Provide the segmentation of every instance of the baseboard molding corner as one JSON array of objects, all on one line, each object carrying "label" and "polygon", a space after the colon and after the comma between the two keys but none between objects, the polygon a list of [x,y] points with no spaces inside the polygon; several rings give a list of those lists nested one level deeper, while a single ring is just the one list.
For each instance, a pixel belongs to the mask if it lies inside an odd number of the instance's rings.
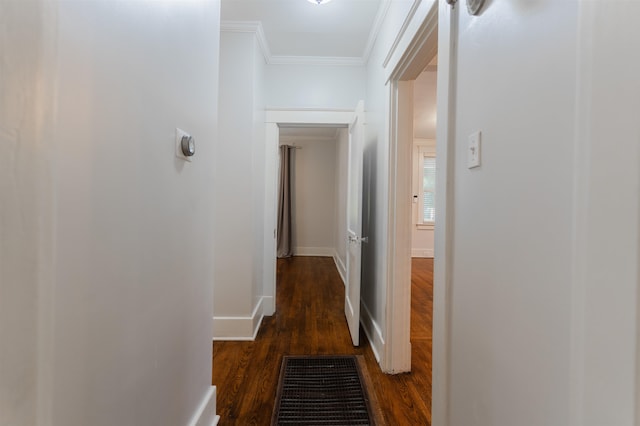
[{"label": "baseboard molding corner", "polygon": [[369,310],[365,304],[361,302],[360,319],[361,325],[370,343],[374,356],[380,365],[381,359],[381,354],[384,353],[384,348],[385,342],[380,328],[373,318]]},{"label": "baseboard molding corner", "polygon": [[216,386],[211,386],[207,391],[196,411],[193,415],[189,424],[189,426],[213,426],[217,425],[219,421],[219,417],[216,413]]},{"label": "baseboard molding corner", "polygon": [[213,317],[213,341],[253,341],[258,333],[264,314],[264,303],[265,297],[261,297],[250,316],[244,317]]}]

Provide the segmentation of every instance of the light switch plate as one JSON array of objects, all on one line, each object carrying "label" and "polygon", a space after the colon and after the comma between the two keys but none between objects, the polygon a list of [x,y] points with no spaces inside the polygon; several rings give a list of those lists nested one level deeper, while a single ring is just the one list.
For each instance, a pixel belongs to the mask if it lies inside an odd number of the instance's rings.
[{"label": "light switch plate", "polygon": [[470,135],[468,139],[468,168],[470,169],[475,168],[480,166],[480,162],[481,158],[480,154],[481,146],[481,132],[479,131]]},{"label": "light switch plate", "polygon": [[189,162],[192,162],[193,157],[189,157],[184,155],[182,151],[181,146],[182,137],[185,136],[190,136],[188,133],[178,128],[176,128],[175,149],[175,155],[179,158]]}]

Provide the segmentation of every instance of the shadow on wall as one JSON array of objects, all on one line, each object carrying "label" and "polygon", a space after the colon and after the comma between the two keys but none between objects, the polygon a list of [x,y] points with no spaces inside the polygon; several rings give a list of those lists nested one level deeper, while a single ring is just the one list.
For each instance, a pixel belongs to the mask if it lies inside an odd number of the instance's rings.
[{"label": "shadow on wall", "polygon": [[375,234],[376,224],[376,213],[375,209],[377,192],[376,183],[377,143],[369,143],[364,147],[363,172],[363,205],[362,212],[363,216],[362,227],[362,235],[368,238],[368,243],[362,244],[362,263],[361,288],[362,296],[368,309],[373,309],[376,305],[375,279],[376,267],[375,256],[377,239]]}]

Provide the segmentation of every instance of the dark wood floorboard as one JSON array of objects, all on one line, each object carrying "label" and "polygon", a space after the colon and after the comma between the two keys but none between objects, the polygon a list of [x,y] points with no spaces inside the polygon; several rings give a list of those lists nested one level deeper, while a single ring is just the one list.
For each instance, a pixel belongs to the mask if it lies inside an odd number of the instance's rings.
[{"label": "dark wood floorboard", "polygon": [[212,383],[217,386],[217,411],[221,417],[220,426],[233,425],[243,426],[256,425],[269,425],[274,404],[281,360],[284,355],[305,355],[358,354],[364,356],[379,407],[388,425],[430,425],[431,415],[431,332],[433,259],[412,259],[412,312],[411,316],[412,372],[407,374],[387,375],[382,373],[365,336],[361,335],[361,347],[353,348],[344,316],[344,287],[331,258],[317,257],[295,257],[277,260],[277,313],[271,317],[265,317],[254,342],[214,342]]}]

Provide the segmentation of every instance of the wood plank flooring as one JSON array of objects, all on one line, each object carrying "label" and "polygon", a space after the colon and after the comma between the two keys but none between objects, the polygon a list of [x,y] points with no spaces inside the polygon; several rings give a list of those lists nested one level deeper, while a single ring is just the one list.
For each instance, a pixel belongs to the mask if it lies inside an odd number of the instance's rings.
[{"label": "wood plank flooring", "polygon": [[431,332],[432,310],[432,259],[412,259],[412,372],[407,374],[387,375],[382,373],[365,336],[361,335],[361,346],[356,348],[352,346],[344,315],[344,287],[331,258],[317,257],[296,257],[277,261],[277,313],[272,317],[265,317],[255,342],[215,342],[213,348],[213,372],[212,383],[217,386],[217,411],[221,417],[220,426],[233,425],[245,426],[270,424],[282,356],[308,354],[322,355],[339,354],[359,354],[364,356],[368,372],[374,386],[379,407],[388,425],[430,425],[431,415]]}]

